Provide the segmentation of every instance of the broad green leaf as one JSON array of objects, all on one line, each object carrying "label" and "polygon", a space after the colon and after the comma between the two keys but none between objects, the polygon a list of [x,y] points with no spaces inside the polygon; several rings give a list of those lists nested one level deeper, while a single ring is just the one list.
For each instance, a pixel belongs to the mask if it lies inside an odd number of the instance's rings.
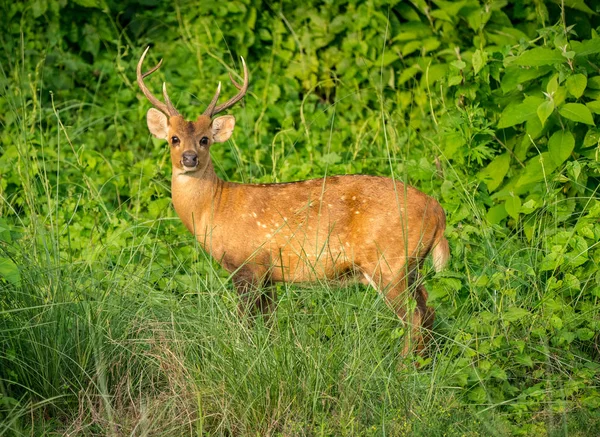
[{"label": "broad green leaf", "polygon": [[594,146],[600,144],[600,130],[594,128],[590,128],[587,132],[584,138],[584,142],[583,143],[584,147],[589,147]]},{"label": "broad green leaf", "polygon": [[2,257],[0,260],[0,277],[16,285],[20,282],[21,277],[20,276],[20,272],[18,267],[11,259]]},{"label": "broad green leaf", "polygon": [[558,87],[558,74],[554,74],[548,82],[546,89],[546,90],[549,94],[553,94],[557,91]]},{"label": "broad green leaf", "polygon": [[564,257],[561,253],[553,251],[546,255],[539,265],[539,271],[549,271],[554,270],[564,263]]},{"label": "broad green leaf", "polygon": [[518,104],[506,107],[502,113],[497,127],[502,128],[510,127],[524,122],[529,118],[537,116],[537,109],[544,100],[542,98],[534,96],[529,96],[522,102]]},{"label": "broad green leaf", "polygon": [[417,66],[411,66],[411,67],[404,69],[400,75],[398,79],[398,84],[401,85],[405,83],[409,80],[413,78],[417,73],[421,71],[421,69]]},{"label": "broad green leaf", "polygon": [[472,63],[475,75],[477,75],[479,72],[485,65],[487,61],[487,53],[483,52],[479,49],[474,52],[474,53],[472,57]]},{"label": "broad green leaf", "polygon": [[588,77],[588,81],[587,82],[588,88],[595,90],[600,90],[600,76],[595,76],[591,77]]},{"label": "broad green leaf", "polygon": [[596,114],[600,114],[600,101],[594,101],[586,103],[586,105],[590,111]]},{"label": "broad green leaf", "polygon": [[508,170],[510,162],[510,156],[508,152],[498,156],[488,164],[488,166],[481,170],[478,175],[479,180],[485,182],[490,192],[494,191],[501,183],[505,176]]},{"label": "broad green leaf", "polygon": [[502,220],[506,218],[508,214],[507,214],[504,203],[499,205],[495,205],[494,207],[490,208],[486,215],[486,218],[490,224],[499,224]]},{"label": "broad green leaf", "polygon": [[524,354],[519,354],[514,357],[514,358],[516,362],[525,366],[532,368],[534,364],[532,359],[530,355]]},{"label": "broad green leaf", "polygon": [[467,396],[469,400],[475,403],[475,404],[479,404],[481,405],[486,403],[487,399],[487,395],[485,389],[480,386],[477,386],[469,392]]},{"label": "broad green leaf", "polygon": [[566,87],[570,94],[577,98],[581,97],[587,85],[587,79],[585,75],[581,74],[575,74],[575,75],[568,77],[566,81]]},{"label": "broad green leaf", "polygon": [[555,3],[562,6],[563,5],[567,7],[581,11],[587,14],[596,15],[594,11],[588,7],[584,1],[585,0],[553,0],[554,2]]},{"label": "broad green leaf", "polygon": [[523,53],[513,61],[514,65],[528,66],[531,67],[556,64],[567,62],[559,50],[542,47],[538,47],[530,50],[528,50]]},{"label": "broad green leaf", "polygon": [[519,320],[525,317],[530,315],[530,312],[522,308],[516,307],[511,307],[503,313],[503,319],[509,322],[514,322]]},{"label": "broad green leaf", "polygon": [[525,168],[514,187],[522,187],[532,183],[541,181],[549,177],[550,173],[559,166],[554,161],[550,153],[551,152],[544,152],[537,156],[533,157],[526,163]]},{"label": "broad green leaf", "polygon": [[501,87],[504,94],[505,94],[516,89],[518,85],[521,85],[528,81],[538,78],[545,75],[552,70],[552,67],[546,66],[535,68],[525,68],[518,66],[508,66],[501,80]]},{"label": "broad green leaf", "polygon": [[537,109],[537,114],[542,125],[544,125],[549,116],[553,113],[554,109],[554,102],[551,100],[547,100],[540,104]]},{"label": "broad green leaf", "polygon": [[556,131],[551,137],[548,142],[548,150],[552,159],[557,166],[561,165],[569,157],[573,150],[575,145],[575,140],[573,134],[570,132]]},{"label": "broad green leaf", "polygon": [[576,52],[576,55],[582,57],[587,56],[593,54],[600,53],[600,38],[596,38],[580,42],[578,41],[572,41],[571,44],[572,49]]},{"label": "broad green leaf", "polygon": [[581,328],[577,330],[577,338],[582,341],[586,341],[591,340],[594,336],[595,335],[594,331],[593,331],[588,328]]},{"label": "broad green leaf", "polygon": [[517,196],[513,196],[508,198],[505,202],[505,208],[507,212],[510,216],[516,220],[518,219],[521,208],[521,201],[519,197]]},{"label": "broad green leaf", "polygon": [[588,107],[582,104],[578,103],[566,103],[559,109],[559,113],[564,117],[570,120],[577,122],[581,122],[590,125],[594,125],[593,117]]}]

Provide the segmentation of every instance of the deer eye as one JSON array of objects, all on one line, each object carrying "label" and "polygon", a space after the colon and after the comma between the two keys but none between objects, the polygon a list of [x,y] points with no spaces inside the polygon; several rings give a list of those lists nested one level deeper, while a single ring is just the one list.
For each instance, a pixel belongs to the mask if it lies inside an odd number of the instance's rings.
[{"label": "deer eye", "polygon": [[180,143],[180,139],[176,136],[173,136],[171,139],[173,145],[178,145]]},{"label": "deer eye", "polygon": [[210,140],[206,137],[202,137],[204,138],[201,138],[200,143],[202,145],[208,145],[209,141]]}]

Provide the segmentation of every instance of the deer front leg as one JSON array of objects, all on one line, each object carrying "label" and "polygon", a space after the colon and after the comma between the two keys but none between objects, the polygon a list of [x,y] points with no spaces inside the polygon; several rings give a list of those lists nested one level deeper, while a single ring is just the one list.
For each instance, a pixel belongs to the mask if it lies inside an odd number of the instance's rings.
[{"label": "deer front leg", "polygon": [[264,313],[265,311],[267,296],[263,296],[261,289],[264,275],[260,274],[249,266],[246,266],[239,269],[233,275],[233,283],[239,298],[238,309],[238,313],[240,317],[248,316],[255,316],[257,308]]}]

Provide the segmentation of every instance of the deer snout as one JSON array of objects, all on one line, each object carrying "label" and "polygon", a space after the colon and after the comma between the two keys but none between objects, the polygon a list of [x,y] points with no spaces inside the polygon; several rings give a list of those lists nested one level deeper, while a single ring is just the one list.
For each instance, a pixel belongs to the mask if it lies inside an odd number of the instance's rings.
[{"label": "deer snout", "polygon": [[198,156],[196,152],[192,151],[185,151],[182,155],[182,157],[181,162],[184,167],[192,168],[197,166],[198,162]]}]

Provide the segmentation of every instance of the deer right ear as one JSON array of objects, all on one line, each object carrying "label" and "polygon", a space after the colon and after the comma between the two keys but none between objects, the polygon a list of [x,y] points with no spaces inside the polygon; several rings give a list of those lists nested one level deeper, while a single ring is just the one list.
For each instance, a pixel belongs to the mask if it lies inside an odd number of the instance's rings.
[{"label": "deer right ear", "polygon": [[160,111],[154,108],[150,108],[147,113],[147,124],[150,131],[156,138],[163,139],[167,140],[168,132],[168,119],[166,115]]}]

